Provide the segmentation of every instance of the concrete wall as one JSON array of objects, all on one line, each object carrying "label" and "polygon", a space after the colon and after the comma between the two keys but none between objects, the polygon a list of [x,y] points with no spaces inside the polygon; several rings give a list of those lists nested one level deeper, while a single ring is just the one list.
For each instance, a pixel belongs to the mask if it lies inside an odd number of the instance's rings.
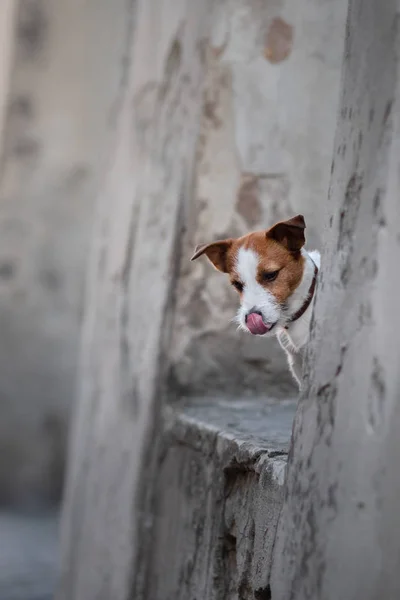
[{"label": "concrete wall", "polygon": [[[0,390],[0,502],[36,503],[59,499],[65,453],[66,428],[75,392],[80,329],[83,306],[84,279],[95,195],[100,183],[123,67],[124,41],[127,29],[125,0],[115,2],[75,0],[11,0],[2,4],[1,28],[7,35],[1,37],[2,47],[14,48],[2,54],[0,115],[4,113],[1,141],[0,220]],[[7,25],[2,23],[14,10],[15,20],[9,16]]]},{"label": "concrete wall", "polygon": [[287,369],[286,359],[277,343],[243,336],[231,321],[236,312],[237,296],[220,274],[215,272],[205,259],[188,263],[195,245],[222,238],[242,235],[251,230],[266,228],[275,222],[300,212],[304,214],[307,222],[307,245],[312,248],[320,246],[333,142],[343,44],[343,23],[347,2],[339,0],[335,3],[311,0],[295,1],[221,0],[213,4],[209,35],[205,48],[206,66],[202,110],[195,171],[193,175],[193,198],[188,210],[188,231],[183,243],[180,279],[178,286],[170,377],[171,390],[186,393],[208,393],[218,390],[238,395],[244,392],[284,395],[294,390],[292,379]]},{"label": "concrete wall", "polygon": [[315,310],[312,339],[307,361],[305,385],[296,417],[288,469],[285,500],[278,531],[272,581],[272,599],[277,600],[304,600],[309,598],[359,600],[398,599],[400,594],[398,516],[400,493],[399,462],[400,448],[398,431],[400,414],[399,348],[398,267],[400,256],[400,141],[399,2],[394,0],[382,4],[376,0],[350,0],[341,99],[335,147],[322,275]]},{"label": "concrete wall", "polygon": [[[331,168],[331,188],[325,197],[328,210],[321,275],[304,374],[304,388],[297,408],[284,488],[288,427],[282,425],[281,412],[289,404],[264,396],[257,406],[248,401],[232,402],[232,397],[190,400],[184,405],[166,404],[167,383],[189,392],[203,389],[198,380],[190,383],[193,355],[181,369],[178,358],[186,344],[181,333],[190,312],[175,290],[185,292],[201,328],[206,310],[201,308],[203,267],[198,267],[196,299],[188,271],[178,272],[182,229],[189,223],[188,238],[210,232],[205,215],[214,216],[200,165],[213,169],[208,153],[222,161],[221,154],[210,152],[220,132],[237,134],[238,176],[233,180],[231,212],[222,210],[215,227],[243,226],[250,214],[235,207],[244,178],[247,204],[257,208],[262,185],[251,170],[258,159],[257,152],[238,152],[249,148],[235,121],[237,82],[225,65],[214,66],[225,51],[223,34],[208,48],[211,5],[183,1],[138,0],[131,50],[133,59],[119,116],[112,164],[99,205],[86,317],[80,403],[75,425],[64,517],[63,575],[59,598],[67,600],[149,599],[256,600],[396,600],[400,595],[398,515],[399,495],[399,362],[398,266],[400,259],[400,146],[399,0],[349,0],[339,112],[334,109],[338,124]],[[261,15],[258,3],[243,3],[237,21],[256,32]],[[304,12],[330,17],[333,2],[305,2]],[[289,29],[279,21],[279,34],[278,55],[288,52]],[[192,181],[196,197],[204,198],[202,218],[190,210]],[[338,53],[345,36],[333,33],[325,56]],[[318,122],[318,98],[310,118],[318,132],[327,122]],[[216,101],[206,95],[217,77],[221,89]],[[257,86],[262,74],[255,68],[255,75],[242,90]],[[269,43],[262,60],[272,61],[275,52]],[[257,118],[257,100],[244,116]],[[241,74],[245,79],[252,71],[250,58]],[[333,3],[341,13],[343,34],[345,4]],[[212,306],[213,286],[207,287],[207,306]],[[302,28],[308,40],[314,30],[311,26]],[[200,361],[203,376],[213,370]],[[211,388],[218,389],[218,379],[210,379]],[[230,109],[218,113],[221,101]],[[222,298],[216,291],[216,307]],[[335,15],[340,33],[340,14]],[[171,370],[171,339],[174,351]]]},{"label": "concrete wall", "polygon": [[[126,50],[131,0],[61,0],[6,0],[0,25],[2,50],[0,109],[1,152],[0,206],[0,320],[3,343],[0,348],[0,502],[36,502],[59,499],[63,471],[67,425],[75,393],[86,264],[95,200],[112,152],[109,145],[119,109],[121,79],[130,59]],[[340,64],[341,9],[328,2],[302,1],[221,0],[210,4],[209,21],[200,42],[205,74],[201,81],[201,116],[194,122],[196,157],[182,189],[185,236],[180,235],[180,271],[168,369],[170,396],[215,392],[255,394],[264,390],[281,397],[295,391],[284,356],[276,344],[240,335],[230,321],[236,311],[236,297],[225,281],[204,262],[188,263],[194,244],[223,235],[238,235],[301,211],[307,216],[309,244],[318,246],[323,192],[327,185]],[[155,81],[146,79],[143,66],[151,63],[153,50],[146,45],[138,49],[139,81],[134,113],[143,144],[149,130],[157,97]],[[151,4],[154,31],[151,39],[168,37]],[[143,160],[134,158],[130,168],[142,168]],[[175,77],[167,71],[166,82]]]},{"label": "concrete wall", "polygon": [[[204,64],[204,39],[208,36],[208,3],[188,0],[140,0],[135,6],[135,29],[130,50],[132,60],[124,91],[107,179],[99,202],[87,302],[81,377],[81,393],[72,441],[68,482],[64,508],[63,567],[60,598],[93,600],[129,598],[133,576],[140,577],[135,565],[139,552],[150,540],[149,535],[140,536],[152,522],[147,519],[147,503],[152,492],[141,478],[154,475],[154,463],[158,458],[162,376],[170,340],[172,295],[177,270],[184,201],[190,195],[201,107]],[[147,476],[143,470],[145,456]]]},{"label": "concrete wall", "polygon": [[14,38],[16,11],[16,4],[15,0],[4,0],[0,17],[0,55],[1,59],[0,78],[0,136],[3,137],[4,133],[4,128],[7,111],[7,104],[10,76],[10,72],[13,60],[14,46]]},{"label": "concrete wall", "polygon": [[[319,201],[329,176],[344,35],[345,3],[310,2],[279,4],[245,0],[241,2],[194,2],[190,0],[138,0],[132,7],[135,14],[130,51],[131,60],[105,180],[97,209],[83,342],[79,401],[71,443],[67,491],[64,505],[62,543],[63,564],[59,595],[60,600],[163,599],[189,598],[243,600],[268,598],[269,573],[276,525],[283,496],[283,471],[294,407],[281,396],[293,391],[282,357],[233,338],[229,321],[234,311],[234,297],[222,277],[217,279],[204,263],[188,267],[193,244],[202,239],[266,225],[281,215],[308,206],[311,238],[315,242],[320,217]],[[176,402],[177,393],[200,394],[198,411]],[[233,396],[263,387],[263,398],[253,406],[247,397],[234,405]],[[284,427],[275,421],[276,412],[285,412]],[[309,140],[309,163],[303,144]],[[265,399],[265,385],[271,397]]]}]

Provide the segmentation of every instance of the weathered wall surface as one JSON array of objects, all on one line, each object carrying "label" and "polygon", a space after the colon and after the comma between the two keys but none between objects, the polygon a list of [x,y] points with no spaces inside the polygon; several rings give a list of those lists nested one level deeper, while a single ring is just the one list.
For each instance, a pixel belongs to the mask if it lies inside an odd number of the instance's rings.
[{"label": "weathered wall surface", "polygon": [[[177,418],[175,414],[168,422],[158,469],[151,552],[147,557],[147,579],[144,597],[153,600],[184,600],[188,598],[238,600],[268,599],[270,569],[275,533],[283,496],[284,471],[295,402],[286,403],[264,397],[251,400],[236,401],[231,398],[212,398],[207,401],[202,397],[187,404]],[[137,587],[133,593],[133,598],[143,598]]]},{"label": "weathered wall surface", "polygon": [[[2,3],[1,18],[6,18],[14,9],[16,22],[3,26],[15,51],[2,53],[0,59],[9,61],[1,71],[2,85],[0,113],[4,104],[4,134],[1,140],[0,223],[0,412],[0,502],[35,502],[56,499],[59,495],[63,472],[67,423],[74,396],[80,325],[83,306],[83,282],[88,244],[92,225],[92,210],[113,116],[112,112],[120,84],[126,23],[125,0],[110,3],[103,0],[91,3],[80,0],[23,0]],[[2,49],[6,44],[6,36],[1,36]]]},{"label": "weathered wall surface", "polygon": [[308,247],[319,247],[333,145],[343,44],[346,1],[331,2],[310,0],[296,1],[222,0],[214,3],[210,32],[206,46],[206,68],[204,98],[195,172],[193,176],[194,198],[189,209],[187,234],[184,241],[181,275],[178,288],[170,379],[171,387],[187,393],[206,393],[219,389],[236,394],[246,391],[283,395],[294,389],[284,354],[271,340],[248,338],[230,321],[236,313],[237,296],[222,275],[214,271],[205,259],[190,263],[189,259],[196,244],[223,238],[242,235],[250,230],[266,228],[278,220],[300,212],[306,216]]},{"label": "weathered wall surface", "polygon": [[[267,429],[269,414],[257,412],[259,441],[253,431],[243,440],[240,424],[233,428],[231,396],[225,396],[229,418],[223,431],[209,423],[211,405],[201,407],[195,426],[165,405],[166,394],[202,392],[222,387],[236,393],[268,383],[277,395],[292,389],[280,358],[273,355],[264,372],[265,350],[243,350],[251,358],[248,378],[239,368],[239,342],[232,343],[227,323],[234,303],[224,280],[215,278],[200,262],[190,274],[186,269],[192,246],[203,237],[260,224],[287,215],[282,207],[303,212],[303,203],[311,194],[310,229],[315,242],[319,218],[315,211],[330,168],[318,155],[331,152],[344,30],[344,4],[321,3],[277,5],[255,1],[207,3],[188,0],[139,0],[131,6],[135,14],[129,53],[132,59],[126,80],[108,167],[98,207],[85,322],[80,397],[72,441],[63,522],[63,569],[59,597],[63,600],[113,600],[191,597],[213,600],[224,594],[230,600],[267,599],[271,551],[282,494],[282,485],[271,476],[270,459],[278,460],[282,475],[284,447],[271,447]],[[308,100],[307,86],[318,88],[318,92],[334,114]],[[288,107],[289,99],[299,90],[303,111]],[[306,170],[302,144],[312,138]],[[301,82],[299,73],[304,63],[311,67]],[[182,543],[178,553],[172,553],[177,536]],[[228,380],[237,369],[236,388]],[[292,135],[287,120],[298,129]],[[221,347],[229,358],[222,362]],[[278,372],[284,381],[277,387]]]},{"label": "weathered wall surface", "polygon": [[63,554],[64,560],[60,597],[66,600],[128,599],[133,577],[140,574],[135,567],[136,555],[149,538],[151,515],[147,512],[148,476],[154,484],[154,462],[158,457],[161,400],[160,385],[170,331],[169,312],[179,256],[177,252],[183,223],[184,201],[189,201],[201,104],[204,61],[204,40],[207,34],[208,3],[188,0],[140,0],[133,5],[136,14],[134,34],[129,49],[132,60],[125,83],[124,98],[119,111],[116,136],[111,150],[110,163],[98,213],[85,326],[80,399],[73,440],[64,514]]},{"label": "weathered wall surface", "polygon": [[336,139],[329,205],[330,211],[323,262],[322,278],[315,309],[312,340],[307,362],[306,381],[295,423],[288,471],[286,497],[278,531],[272,582],[272,599],[277,600],[333,599],[359,600],[398,599],[400,594],[398,512],[400,490],[399,463],[400,445],[398,431],[400,416],[398,273],[400,257],[400,73],[399,2],[390,0],[383,4],[376,0],[350,0],[339,124]]},{"label": "weathered wall surface", "polygon": [[[3,341],[0,350],[0,502],[57,498],[61,484],[67,423],[74,394],[81,318],[83,307],[83,280],[95,198],[108,160],[110,135],[115,122],[124,57],[130,0],[88,2],[84,0],[4,0],[1,17],[0,128],[1,135],[0,226],[0,321]],[[210,5],[209,22],[200,41],[205,73],[201,115],[195,123],[196,166],[185,174],[183,206],[186,236],[181,239],[183,257],[170,352],[169,384],[172,394],[220,391],[240,393],[266,390],[282,396],[295,390],[282,351],[272,342],[250,339],[238,333],[230,320],[236,310],[236,297],[225,281],[203,261],[191,265],[188,261],[195,243],[223,235],[237,235],[300,211],[307,215],[310,245],[319,245],[317,232],[321,221],[323,192],[328,176],[341,53],[342,21],[340,3],[302,1],[220,0]],[[155,50],[146,47],[141,52],[137,77],[146,80],[134,100],[139,136],[146,139],[157,101],[156,84],[147,80],[143,68]],[[164,80],[167,89],[174,76],[173,66],[182,49],[177,46]],[[153,13],[155,45],[166,35],[157,15]],[[148,252],[155,242],[151,234]]]}]

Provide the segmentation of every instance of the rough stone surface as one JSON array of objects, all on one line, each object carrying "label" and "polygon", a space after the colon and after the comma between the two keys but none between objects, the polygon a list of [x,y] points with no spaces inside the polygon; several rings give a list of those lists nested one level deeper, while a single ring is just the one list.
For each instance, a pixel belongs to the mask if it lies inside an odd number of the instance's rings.
[{"label": "rough stone surface", "polygon": [[357,600],[396,600],[400,595],[398,515],[400,480],[398,467],[400,448],[398,432],[400,418],[399,343],[400,326],[398,305],[399,287],[397,274],[400,257],[400,145],[399,2],[394,0],[382,4],[376,0],[350,0],[349,7],[341,100],[335,147],[322,275],[315,308],[312,339],[307,358],[305,385],[296,417],[289,460],[285,500],[279,524],[272,575],[272,599],[277,600],[336,599]]},{"label": "rough stone surface", "polygon": [[178,414],[169,412],[165,438],[159,466],[156,490],[155,517],[147,578],[147,598],[154,600],[183,600],[196,597],[206,600],[224,598],[228,600],[249,600],[268,597],[270,566],[276,526],[283,498],[284,471],[292,422],[296,404],[294,400],[211,398],[192,399]]},{"label": "rough stone surface", "polygon": [[77,359],[83,303],[83,282],[88,244],[91,231],[94,199],[107,150],[114,108],[120,83],[127,25],[125,0],[86,2],[78,0],[8,0],[1,3],[0,20],[1,69],[0,80],[0,326],[2,342],[0,348],[1,413],[0,434],[0,503],[41,503],[59,500],[65,455],[65,441],[71,405],[75,396]]}]

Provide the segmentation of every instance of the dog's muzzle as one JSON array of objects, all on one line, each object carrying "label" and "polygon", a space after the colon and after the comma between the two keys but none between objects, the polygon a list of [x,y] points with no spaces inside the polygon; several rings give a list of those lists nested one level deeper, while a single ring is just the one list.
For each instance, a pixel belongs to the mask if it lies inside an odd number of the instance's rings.
[{"label": "dog's muzzle", "polygon": [[245,317],[245,322],[248,329],[253,335],[263,335],[269,332],[274,327],[275,323],[270,324],[264,322],[263,317],[261,312],[255,309],[253,309],[247,313]]}]

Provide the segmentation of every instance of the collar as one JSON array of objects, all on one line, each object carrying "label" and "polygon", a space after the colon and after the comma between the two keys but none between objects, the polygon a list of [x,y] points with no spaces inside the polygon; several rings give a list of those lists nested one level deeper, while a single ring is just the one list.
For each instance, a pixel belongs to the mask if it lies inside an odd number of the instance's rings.
[{"label": "collar", "polygon": [[284,329],[288,329],[288,326],[292,323],[298,320],[305,312],[309,307],[313,299],[315,291],[317,281],[318,269],[317,265],[314,262],[314,276],[305,301],[301,307],[290,317]]}]

